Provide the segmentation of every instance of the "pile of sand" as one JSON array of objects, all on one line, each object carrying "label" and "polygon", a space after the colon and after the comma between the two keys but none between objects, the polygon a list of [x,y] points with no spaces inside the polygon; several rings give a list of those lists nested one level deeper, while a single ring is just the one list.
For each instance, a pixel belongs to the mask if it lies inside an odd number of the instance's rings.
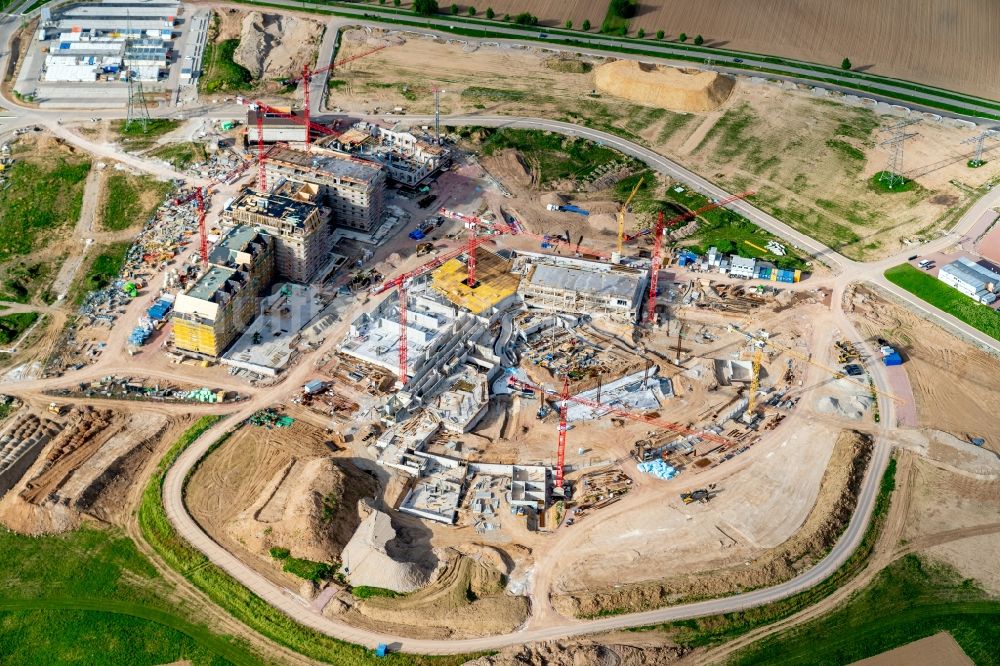
[{"label": "pile of sand", "polygon": [[830,414],[854,420],[860,420],[863,416],[871,407],[873,402],[870,396],[866,395],[857,395],[846,398],[839,398],[831,396],[826,396],[820,399],[817,404],[817,411],[823,414]]},{"label": "pile of sand", "polygon": [[362,520],[356,508],[358,498],[371,492],[372,482],[366,483],[363,473],[349,476],[329,458],[293,459],[273,476],[254,502],[226,525],[227,535],[251,551],[265,557],[271,547],[287,547],[295,557],[325,562],[335,560]]},{"label": "pile of sand", "polygon": [[255,11],[249,13],[243,18],[239,45],[233,55],[234,61],[248,70],[255,79],[265,77],[269,79],[288,77],[300,72],[302,65],[307,62],[311,64],[323,32],[323,26],[317,22],[288,16],[261,13]]},{"label": "pile of sand", "polygon": [[344,548],[341,555],[342,565],[341,571],[347,576],[352,586],[366,586],[384,588],[399,592],[411,592],[424,586],[428,579],[427,573],[416,563],[401,561],[393,558],[387,551],[387,545],[398,537],[393,527],[389,515],[373,509],[358,527],[354,535]]},{"label": "pile of sand", "polygon": [[649,65],[629,60],[620,60],[599,66],[595,73],[595,85],[603,92],[639,103],[680,111],[710,111],[716,109],[727,100],[735,85],[733,78],[716,73]]}]

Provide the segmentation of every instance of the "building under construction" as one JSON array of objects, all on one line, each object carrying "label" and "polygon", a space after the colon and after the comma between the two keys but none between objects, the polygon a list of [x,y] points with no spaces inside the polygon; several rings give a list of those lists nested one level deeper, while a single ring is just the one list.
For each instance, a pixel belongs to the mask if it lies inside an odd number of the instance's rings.
[{"label": "building under construction", "polygon": [[551,311],[581,313],[600,315],[626,323],[636,323],[643,301],[643,295],[648,283],[649,271],[628,266],[593,261],[576,258],[530,253],[519,253],[514,262],[514,272],[522,276],[518,290],[527,306]]},{"label": "building under construction", "polygon": [[332,208],[334,224],[365,232],[373,232],[379,227],[383,217],[386,180],[385,170],[380,165],[329,150],[313,146],[307,151],[281,147],[272,149],[265,160],[265,171],[268,183],[278,183],[283,180],[318,186],[319,203]]},{"label": "building under construction", "polygon": [[278,193],[261,194],[246,190],[227,209],[224,219],[240,225],[250,225],[273,237],[275,246],[274,261],[277,274],[286,279],[303,283],[308,283],[325,261],[330,248],[331,235],[328,223],[321,216],[320,208],[311,201]]},{"label": "building under construction", "polygon": [[270,236],[260,233],[250,227],[241,226],[230,229],[209,254],[212,263],[207,271],[187,289],[178,295],[174,305],[173,326],[174,344],[179,349],[217,358],[246,327],[256,314],[257,295],[271,283],[274,270],[273,242]]}]

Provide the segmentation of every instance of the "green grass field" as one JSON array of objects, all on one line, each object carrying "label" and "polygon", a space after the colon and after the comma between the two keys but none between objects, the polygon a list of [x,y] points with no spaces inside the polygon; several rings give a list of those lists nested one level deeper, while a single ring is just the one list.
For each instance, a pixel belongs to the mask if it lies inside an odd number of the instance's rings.
[{"label": "green grass field", "polygon": [[617,161],[627,162],[631,160],[614,150],[583,139],[564,137],[558,134],[533,130],[504,129],[483,131],[488,133],[481,147],[482,154],[488,156],[507,148],[518,150],[522,154],[529,165],[536,165],[539,172],[539,181],[543,184],[563,179],[584,179],[600,165]]},{"label": "green grass field", "polygon": [[7,172],[8,185],[0,191],[0,262],[13,257],[31,254],[39,249],[50,235],[57,233],[65,227],[76,223],[80,215],[85,181],[91,166],[89,161],[60,158],[36,163],[29,158],[19,159]]},{"label": "green grass field", "polygon": [[[123,230],[133,226],[143,224],[158,204],[172,188],[170,183],[160,181],[148,176],[137,176],[116,172],[108,176],[105,195],[101,212],[101,221],[104,228],[113,231]],[[151,205],[143,205],[141,198],[142,192],[155,192],[155,202]]]},{"label": "green grass field", "polygon": [[23,260],[15,262],[10,262],[6,268],[6,274],[0,286],[0,300],[28,303],[38,294],[45,303],[52,303],[54,296],[45,288],[49,285],[55,269],[55,261],[30,262]]},{"label": "green grass field", "polygon": [[24,332],[39,318],[40,314],[31,312],[18,313],[0,316],[0,344],[9,344],[14,342],[19,339]]},{"label": "green grass field", "polygon": [[948,631],[977,665],[1000,664],[1000,601],[989,598],[973,580],[963,580],[951,567],[926,561],[916,555],[910,554],[894,562],[880,573],[872,583],[838,609],[812,621],[760,641],[735,654],[728,663],[735,665],[766,664],[845,664],[867,658],[941,631]]},{"label": "green grass field", "polygon": [[234,62],[233,57],[235,51],[239,44],[239,39],[229,39],[216,43],[208,43],[205,49],[203,74],[199,81],[199,91],[204,94],[247,90],[253,88],[253,79],[250,72],[245,68]]},{"label": "green grass field", "polygon": [[917,296],[923,300],[995,339],[1000,340],[1000,313],[985,305],[979,303],[943,283],[934,277],[908,264],[903,264],[886,270],[884,274],[889,281]]},{"label": "green grass field", "polygon": [[196,142],[180,142],[178,143],[170,143],[156,148],[150,151],[149,155],[163,159],[179,170],[184,170],[193,164],[206,161],[208,156],[204,145]]},{"label": "green grass field", "polygon": [[313,659],[341,666],[375,665],[398,666],[457,666],[477,655],[424,656],[391,654],[385,658],[377,658],[366,648],[334,639],[296,623],[286,615],[272,607],[210,562],[176,533],[165,514],[162,502],[162,485],[167,470],[181,452],[221,417],[209,416],[198,420],[177,441],[160,462],[142,497],[138,513],[138,521],[144,538],[168,565],[205,593],[211,600],[248,626],[280,644]]},{"label": "green grass field", "polygon": [[149,665],[188,659],[197,664],[257,664],[262,663],[241,645],[190,621],[190,612],[175,608],[167,599],[171,589],[129,539],[116,530],[86,527],[58,536],[26,537],[0,529],[0,549],[5,563],[0,572],[0,659],[5,665],[65,664],[112,665],[124,664]]}]

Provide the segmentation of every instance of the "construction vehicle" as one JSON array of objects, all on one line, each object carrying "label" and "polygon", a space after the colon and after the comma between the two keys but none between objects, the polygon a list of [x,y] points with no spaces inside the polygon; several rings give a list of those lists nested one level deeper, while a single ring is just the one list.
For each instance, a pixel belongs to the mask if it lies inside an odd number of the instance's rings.
[{"label": "construction vehicle", "polygon": [[62,416],[64,409],[64,407],[54,402],[50,402],[47,408],[48,412],[58,416]]},{"label": "construction vehicle", "polygon": [[591,214],[586,210],[573,205],[565,205],[547,204],[546,209],[550,211],[561,212],[570,212],[584,216],[588,216]]},{"label": "construction vehicle", "polygon": [[689,492],[681,493],[680,497],[684,504],[690,504],[696,502],[707,504],[715,495],[714,491],[714,484],[708,488],[698,489]]}]

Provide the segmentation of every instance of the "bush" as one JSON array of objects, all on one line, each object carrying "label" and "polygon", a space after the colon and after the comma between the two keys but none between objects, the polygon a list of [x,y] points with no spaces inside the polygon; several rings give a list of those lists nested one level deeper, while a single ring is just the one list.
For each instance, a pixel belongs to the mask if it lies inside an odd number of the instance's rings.
[{"label": "bush", "polygon": [[450,7],[450,12],[453,16],[458,14],[459,12],[459,8],[457,4],[453,3],[452,3]]},{"label": "bush", "polygon": [[510,14],[504,14],[503,18],[501,19],[505,22],[509,22],[511,17],[510,18]]},{"label": "bush", "polygon": [[310,560],[292,557],[284,558],[283,571],[289,573],[305,580],[318,581],[331,578],[336,571],[336,567],[327,563],[315,562]]},{"label": "bush", "polygon": [[287,559],[290,555],[290,550],[286,548],[278,547],[272,547],[269,551],[270,556],[275,559],[282,560]]},{"label": "bush", "polygon": [[488,7],[485,13],[486,18],[491,20],[495,17],[495,13],[492,7]]},{"label": "bush", "polygon": [[591,28],[591,24],[589,20],[584,20],[582,24],[582,29],[585,31],[589,31]]},{"label": "bush", "polygon": [[439,12],[437,0],[414,0],[413,9],[417,14],[424,16],[431,16]]},{"label": "bush", "polygon": [[537,25],[538,21],[537,17],[527,12],[523,12],[516,15],[514,19],[515,24],[520,25],[529,26],[533,26]]},{"label": "bush", "polygon": [[637,32],[637,37],[642,40],[645,36],[645,30],[641,28],[639,28]]},{"label": "bush", "polygon": [[844,70],[849,70],[852,68],[852,64],[849,58],[845,57],[842,62],[840,67]]},{"label": "bush", "polygon": [[476,11],[475,7],[471,6],[469,6],[467,10],[468,16],[472,17],[476,15]]},{"label": "bush", "polygon": [[395,7],[399,7],[401,4],[401,0],[393,0],[393,4]]},{"label": "bush", "polygon": [[637,4],[636,0],[611,0],[609,11],[618,17],[628,19],[635,16],[637,8]]},{"label": "bush", "polygon": [[565,23],[565,27],[567,30],[571,30],[573,28],[573,24],[572,20],[567,20]]},{"label": "bush", "polygon": [[658,30],[656,33],[656,39],[660,40],[664,39],[666,33],[662,30]]},{"label": "bush", "polygon": [[356,598],[365,599],[375,597],[397,598],[400,594],[392,590],[384,588],[365,586],[358,586],[353,588],[352,589],[352,593]]},{"label": "bush", "polygon": [[683,43],[687,41],[687,36],[685,32],[681,32],[678,38],[679,41]]},{"label": "bush", "polygon": [[699,34],[695,38],[693,43],[697,46],[701,46],[704,42],[703,36]]}]

